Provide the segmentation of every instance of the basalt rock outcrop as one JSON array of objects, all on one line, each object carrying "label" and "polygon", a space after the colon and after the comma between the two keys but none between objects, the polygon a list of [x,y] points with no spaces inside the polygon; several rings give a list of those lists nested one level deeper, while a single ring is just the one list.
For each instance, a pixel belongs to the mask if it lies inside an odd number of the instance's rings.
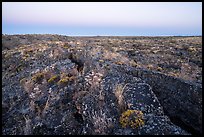
[{"label": "basalt rock outcrop", "polygon": [[[15,36],[3,35],[2,39],[3,43],[2,60],[2,134],[5,135],[104,135],[179,135],[202,134],[202,87],[199,80],[198,82],[184,80],[164,73],[138,66],[134,59],[139,54],[132,50],[128,51],[123,48],[128,47],[129,39],[134,41],[134,47],[139,47],[137,40],[143,40],[143,38],[97,37],[84,38],[60,36],[56,35],[17,35]],[[106,44],[113,45],[112,41],[116,40],[124,42],[124,47],[118,44],[118,49],[108,47]],[[18,41],[16,45],[12,43]],[[190,50],[199,50],[197,48]],[[148,38],[155,40],[154,38]]]}]

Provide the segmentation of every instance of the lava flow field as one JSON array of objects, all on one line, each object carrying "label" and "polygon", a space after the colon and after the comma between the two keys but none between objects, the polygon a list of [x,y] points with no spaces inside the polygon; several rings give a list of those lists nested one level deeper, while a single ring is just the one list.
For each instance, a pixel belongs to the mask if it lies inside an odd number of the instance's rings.
[{"label": "lava flow field", "polygon": [[46,34],[42,35],[34,34],[26,35],[2,35],[2,134],[5,135],[179,135],[202,134],[202,37],[118,37],[114,36],[74,37]]}]

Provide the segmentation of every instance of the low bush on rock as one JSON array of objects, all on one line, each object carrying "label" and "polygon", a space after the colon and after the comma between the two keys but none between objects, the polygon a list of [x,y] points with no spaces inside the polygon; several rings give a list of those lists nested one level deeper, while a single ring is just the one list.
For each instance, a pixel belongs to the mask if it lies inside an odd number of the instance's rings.
[{"label": "low bush on rock", "polygon": [[138,128],[140,126],[144,125],[143,115],[142,111],[136,110],[128,110],[124,112],[123,112],[120,118],[120,124],[121,124],[123,128],[129,127],[134,128]]}]

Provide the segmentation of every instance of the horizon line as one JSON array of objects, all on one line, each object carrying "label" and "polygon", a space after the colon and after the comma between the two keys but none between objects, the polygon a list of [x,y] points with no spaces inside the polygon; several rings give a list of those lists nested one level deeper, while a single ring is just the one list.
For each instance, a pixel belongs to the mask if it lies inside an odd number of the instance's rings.
[{"label": "horizon line", "polygon": [[5,34],[7,33],[3,34],[2,32],[2,35],[59,35],[64,36],[79,37],[107,37],[111,36],[116,37],[127,37],[125,36],[130,37],[137,37],[141,36],[148,37],[148,36],[153,37],[169,37],[167,36],[172,37],[172,36],[174,37],[178,36],[178,37],[180,36],[183,37],[181,36],[186,37],[184,36],[191,37],[197,37],[195,36],[200,37],[202,37],[202,35],[72,35],[60,34],[56,34],[52,33],[54,34],[48,33],[23,33],[25,34],[21,33],[23,34],[18,33],[14,34]]}]

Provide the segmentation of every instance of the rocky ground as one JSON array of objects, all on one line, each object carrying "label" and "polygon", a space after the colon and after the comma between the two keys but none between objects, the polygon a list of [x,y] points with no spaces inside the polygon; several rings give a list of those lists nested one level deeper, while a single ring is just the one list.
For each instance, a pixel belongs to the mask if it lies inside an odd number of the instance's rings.
[{"label": "rocky ground", "polygon": [[98,135],[102,134],[113,135],[175,135],[202,134],[202,37],[99,37],[72,37],[57,35],[2,35],[2,134],[5,135],[67,135],[71,134],[80,135]]}]

